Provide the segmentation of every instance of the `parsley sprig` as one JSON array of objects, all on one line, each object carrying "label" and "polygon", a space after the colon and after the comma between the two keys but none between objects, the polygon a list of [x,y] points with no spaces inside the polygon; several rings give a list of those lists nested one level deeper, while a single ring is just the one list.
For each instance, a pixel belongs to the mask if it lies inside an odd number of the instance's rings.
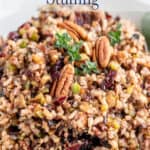
[{"label": "parsley sprig", "polygon": [[117,44],[121,42],[121,29],[120,31],[121,27],[121,24],[118,24],[116,30],[114,31],[110,31],[108,34],[110,41],[111,45],[114,46],[116,45],[114,44]]},{"label": "parsley sprig", "polygon": [[[79,51],[82,45],[82,41],[76,42],[75,41],[72,45],[72,40],[70,36],[66,33],[61,33],[63,34],[56,33],[56,38],[55,47],[57,48],[61,48],[65,49],[67,53],[69,56],[71,62],[74,61],[79,61],[81,58]],[[90,74],[95,73],[99,73],[99,70],[97,68],[97,64],[95,62],[89,61],[87,61],[78,68],[75,68],[76,74],[79,75]]]},{"label": "parsley sprig", "polygon": [[78,61],[82,58],[81,57],[79,53],[80,47],[82,46],[82,42],[77,42],[79,43],[74,43],[74,45],[69,47],[67,52],[70,57],[70,61],[72,62],[73,61]]},{"label": "parsley sprig", "polygon": [[99,73],[99,71],[97,67],[97,64],[95,62],[87,61],[86,60],[85,64],[82,64],[80,68],[76,68],[76,70],[75,70],[77,75],[81,75],[88,74],[97,73],[95,74]]},{"label": "parsley sprig", "polygon": [[63,34],[57,33],[56,34],[56,38],[55,47],[57,48],[61,48],[68,49],[69,44],[71,40],[71,37],[66,33],[61,33]]},{"label": "parsley sprig", "polygon": [[71,62],[74,61],[79,61],[81,58],[79,51],[82,45],[82,41],[76,42],[72,44],[71,43],[72,40],[70,36],[66,33],[61,33],[63,34],[56,33],[56,38],[55,47],[58,48],[62,48],[66,50],[67,50],[67,55],[68,53]]}]

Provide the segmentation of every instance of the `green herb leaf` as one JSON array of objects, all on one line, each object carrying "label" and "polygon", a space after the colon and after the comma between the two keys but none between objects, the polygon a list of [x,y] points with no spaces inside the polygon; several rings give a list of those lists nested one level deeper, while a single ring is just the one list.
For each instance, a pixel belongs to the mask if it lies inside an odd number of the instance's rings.
[{"label": "green herb leaf", "polygon": [[72,62],[73,61],[79,61],[81,58],[79,51],[80,47],[81,49],[82,44],[81,40],[80,42],[76,43],[70,47],[69,48],[67,52],[70,57],[70,61]]},{"label": "green herb leaf", "polygon": [[81,67],[80,68],[76,68],[75,71],[76,75],[81,75],[88,74],[97,73],[95,74],[99,73],[99,71],[97,67],[97,64],[95,62],[87,61],[86,60],[85,64],[81,65]]},{"label": "green herb leaf", "polygon": [[116,45],[114,44],[117,44],[121,42],[121,29],[120,31],[121,27],[121,23],[120,25],[119,23],[116,29],[116,31],[110,31],[108,34],[110,41],[111,45],[114,46]]},{"label": "green herb leaf", "polygon": [[99,70],[97,68],[97,64],[95,62],[87,61],[85,61],[87,62],[80,67],[83,69],[83,73],[86,74],[87,73],[88,74],[95,73],[99,73]]},{"label": "green herb leaf", "polygon": [[81,68],[77,68],[76,66],[75,70],[75,74],[78,75],[82,75],[82,69]]},{"label": "green herb leaf", "polygon": [[74,61],[79,61],[81,58],[79,51],[82,45],[82,41],[71,44],[70,40],[71,41],[72,40],[70,36],[66,33],[61,34],[57,33],[56,34],[56,38],[55,47],[58,48],[62,48],[66,50],[67,50],[67,55],[68,53],[71,62]]},{"label": "green herb leaf", "polygon": [[71,41],[71,37],[66,33],[61,33],[63,34],[56,33],[56,38],[55,47],[57,48],[61,48],[68,49],[69,43]]}]

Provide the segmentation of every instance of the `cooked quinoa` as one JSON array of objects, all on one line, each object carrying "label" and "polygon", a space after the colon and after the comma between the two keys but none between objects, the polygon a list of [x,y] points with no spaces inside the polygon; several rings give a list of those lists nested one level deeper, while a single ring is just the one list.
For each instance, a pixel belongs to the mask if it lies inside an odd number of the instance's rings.
[{"label": "cooked quinoa", "polygon": [[147,51],[144,37],[136,27],[130,22],[119,17],[114,18],[106,12],[89,10],[84,10],[80,11],[64,8],[57,8],[49,6],[45,6],[40,10],[39,17],[30,19],[18,28],[17,31],[10,32],[7,39],[0,39],[0,150],[109,150],[150,150],[150,55]]}]

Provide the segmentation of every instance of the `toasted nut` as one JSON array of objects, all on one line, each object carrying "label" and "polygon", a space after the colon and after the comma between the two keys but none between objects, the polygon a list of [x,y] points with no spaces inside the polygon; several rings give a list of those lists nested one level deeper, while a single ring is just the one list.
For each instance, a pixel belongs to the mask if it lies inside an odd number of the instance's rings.
[{"label": "toasted nut", "polygon": [[108,64],[110,60],[113,50],[113,49],[110,45],[110,43],[107,37],[104,36],[100,38],[96,41],[95,46],[95,50],[93,52],[93,60],[97,62],[100,66],[104,68],[107,67]]},{"label": "toasted nut", "polygon": [[87,34],[85,30],[83,30],[85,29],[80,26],[70,21],[65,21],[65,25],[66,24],[71,28],[75,30],[80,36],[82,39],[86,40],[87,38]]},{"label": "toasted nut", "polygon": [[58,98],[63,97],[67,97],[69,93],[70,88],[72,84],[74,75],[74,67],[70,64],[66,64],[68,65],[65,65],[61,72],[59,79],[56,81],[54,81],[51,91],[51,96],[54,96]]},{"label": "toasted nut", "polygon": [[77,32],[69,27],[63,22],[62,23],[58,23],[58,26],[62,28],[67,29],[67,30],[69,34],[75,41],[79,41],[79,37],[80,38]]},{"label": "toasted nut", "polygon": [[69,31],[68,32],[73,39],[74,40],[77,42],[79,41],[79,37],[78,36],[75,32]]},{"label": "toasted nut", "polygon": [[50,60],[54,65],[59,58],[60,54],[57,50],[56,50],[50,50],[49,52]]},{"label": "toasted nut", "polygon": [[84,40],[88,39],[87,38],[87,34],[85,30],[83,30],[85,29],[80,26],[70,21],[65,21],[62,23],[58,23],[58,26],[64,28],[69,31],[70,35],[71,33],[71,36],[75,37],[76,40],[79,36],[80,37]]}]

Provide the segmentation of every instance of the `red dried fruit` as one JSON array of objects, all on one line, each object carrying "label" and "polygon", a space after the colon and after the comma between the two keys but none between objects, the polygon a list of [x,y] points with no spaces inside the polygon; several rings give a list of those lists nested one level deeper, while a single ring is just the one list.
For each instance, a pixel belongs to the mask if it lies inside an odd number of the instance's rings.
[{"label": "red dried fruit", "polygon": [[0,57],[5,57],[7,55],[5,53],[1,52],[0,53]]},{"label": "red dried fruit", "polygon": [[63,59],[61,59],[58,61],[57,62],[54,66],[51,67],[50,72],[52,79],[55,80],[58,78],[59,78],[60,72],[60,71],[63,67],[64,66],[64,62]]},{"label": "red dried fruit", "polygon": [[26,29],[26,30],[30,28],[31,24],[32,23],[26,22],[25,23],[21,25],[18,29],[19,30],[22,28]]},{"label": "red dried fruit", "polygon": [[13,40],[15,41],[19,39],[20,37],[19,33],[16,31],[12,31],[14,32],[10,32],[8,35],[8,39]]},{"label": "red dried fruit", "polygon": [[83,11],[79,12],[75,12],[75,17],[74,15],[73,22],[74,20],[77,24],[82,26],[86,24],[87,26],[87,24],[91,25],[93,21],[97,21],[98,22],[104,19],[105,18],[105,14],[101,11],[97,12],[98,11],[90,11],[92,12],[86,11]]},{"label": "red dried fruit", "polygon": [[79,150],[81,145],[79,144],[75,144],[70,147],[65,150]]},{"label": "red dried fruit", "polygon": [[92,19],[89,13],[88,12],[84,13],[86,12],[77,12],[75,13],[76,17],[75,21],[78,25],[91,24],[92,20]]},{"label": "red dried fruit", "polygon": [[109,74],[106,74],[106,77],[103,81],[100,86],[102,88],[100,89],[107,90],[114,90],[115,86],[115,82],[114,79],[116,75],[117,72],[113,70],[111,70],[107,73]]},{"label": "red dried fruit", "polygon": [[65,101],[66,97],[63,97],[56,99],[54,103],[56,104],[54,105],[60,105]]},{"label": "red dried fruit", "polygon": [[108,20],[112,18],[112,17],[107,11],[106,13],[106,19]]}]

